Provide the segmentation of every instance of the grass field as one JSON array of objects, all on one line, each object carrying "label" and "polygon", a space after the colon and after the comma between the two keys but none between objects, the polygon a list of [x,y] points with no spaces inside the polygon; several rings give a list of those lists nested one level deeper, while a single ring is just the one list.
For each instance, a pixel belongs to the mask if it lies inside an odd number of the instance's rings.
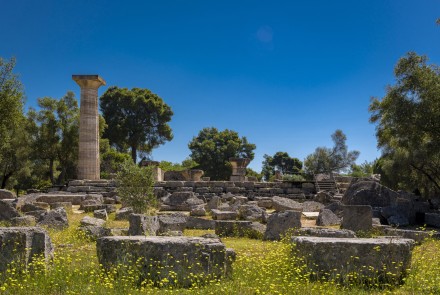
[{"label": "grass field", "polygon": [[[50,230],[50,235],[55,246],[54,260],[48,268],[37,260],[30,271],[23,271],[14,265],[5,273],[0,275],[0,294],[161,294],[440,294],[440,241],[427,241],[414,249],[411,268],[402,286],[373,285],[368,287],[354,284],[341,286],[334,282],[310,281],[306,270],[293,257],[290,243],[262,241],[244,238],[222,238],[226,246],[235,250],[237,254],[232,278],[215,281],[205,284],[196,283],[190,288],[163,287],[139,284],[135,268],[122,266],[110,272],[104,272],[100,267],[96,255],[95,242],[89,240],[76,229],[83,214],[69,214],[70,227],[61,231]],[[111,214],[107,225],[111,227],[127,227],[128,223],[124,221],[114,221],[114,214]],[[201,235],[211,231],[189,230],[183,234],[195,236]]]}]

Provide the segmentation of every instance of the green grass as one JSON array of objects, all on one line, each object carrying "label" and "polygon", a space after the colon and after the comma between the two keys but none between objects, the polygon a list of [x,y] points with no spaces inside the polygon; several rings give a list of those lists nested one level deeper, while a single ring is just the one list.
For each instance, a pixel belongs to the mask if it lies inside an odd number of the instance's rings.
[{"label": "green grass", "polygon": [[[334,282],[309,281],[305,268],[296,263],[291,251],[291,244],[280,242],[272,242],[243,238],[222,238],[226,246],[235,250],[237,254],[232,278],[219,281],[214,280],[206,285],[196,283],[190,288],[154,287],[148,284],[139,285],[135,268],[130,266],[120,266],[109,273],[101,270],[96,255],[95,243],[86,238],[76,229],[83,214],[69,214],[70,227],[61,231],[49,231],[56,248],[54,259],[48,268],[37,260],[31,271],[20,271],[18,267],[12,265],[9,271],[0,275],[0,294],[164,294],[310,294],[440,294],[440,241],[428,241],[414,249],[411,269],[402,286],[388,288],[383,286],[364,287],[356,284],[341,286]],[[185,235],[197,236],[214,231],[191,230],[185,232]],[[115,222],[112,214],[107,225],[115,227],[128,226],[123,222]]]}]

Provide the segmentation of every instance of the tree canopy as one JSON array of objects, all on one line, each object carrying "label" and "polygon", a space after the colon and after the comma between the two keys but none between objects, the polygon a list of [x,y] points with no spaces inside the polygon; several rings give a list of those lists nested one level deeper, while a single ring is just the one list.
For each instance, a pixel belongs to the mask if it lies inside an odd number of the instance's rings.
[{"label": "tree canopy", "polygon": [[271,176],[275,174],[275,171],[279,171],[283,174],[293,174],[298,173],[301,171],[303,163],[297,158],[290,157],[288,153],[279,151],[272,156],[266,154],[263,156],[264,158],[262,170],[262,175],[263,173],[265,180],[269,180]]},{"label": "tree canopy", "polygon": [[239,157],[253,159],[256,145],[248,142],[246,137],[240,137],[236,131],[226,129],[222,131],[218,131],[218,129],[213,127],[202,129],[197,136],[192,139],[188,146],[191,152],[190,157],[200,165],[197,167],[205,171],[205,176],[209,176],[213,180],[229,180],[231,173],[231,166],[229,162],[229,158],[234,157]]},{"label": "tree canopy", "polygon": [[381,99],[373,98],[369,108],[371,114],[370,121],[376,124],[376,133],[379,148],[382,150],[381,167],[394,188],[407,189],[419,189],[428,195],[440,191],[440,69],[437,65],[427,64],[427,56],[420,56],[413,52],[409,52],[406,56],[400,59],[394,69],[396,83],[387,87],[385,96]]},{"label": "tree canopy", "polygon": [[346,135],[342,131],[338,129],[331,136],[334,143],[333,148],[321,147],[316,148],[314,153],[307,156],[304,162],[306,173],[311,174],[325,173],[340,172],[345,170],[353,165],[360,154],[359,151],[348,151],[348,148],[346,144]]},{"label": "tree canopy", "polygon": [[103,116],[108,126],[104,133],[104,138],[108,138],[111,145],[116,147],[119,151],[124,152],[130,149],[132,159],[136,163],[139,152],[149,154],[153,149],[166,142],[172,140],[173,136],[172,131],[168,123],[171,119],[173,113],[170,107],[157,95],[153,93],[148,89],[134,88],[130,90],[126,88],[119,88],[114,86],[107,89],[100,99],[100,105]]}]

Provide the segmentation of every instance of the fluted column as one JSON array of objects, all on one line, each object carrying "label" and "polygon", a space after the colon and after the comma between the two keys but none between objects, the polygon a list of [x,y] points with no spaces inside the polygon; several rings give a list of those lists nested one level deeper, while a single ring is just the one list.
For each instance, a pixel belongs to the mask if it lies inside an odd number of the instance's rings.
[{"label": "fluted column", "polygon": [[83,179],[96,180],[100,179],[99,141],[99,125],[98,102],[98,88],[102,85],[106,84],[104,80],[98,75],[73,75],[72,78],[81,88],[80,109],[79,142],[78,179]]}]

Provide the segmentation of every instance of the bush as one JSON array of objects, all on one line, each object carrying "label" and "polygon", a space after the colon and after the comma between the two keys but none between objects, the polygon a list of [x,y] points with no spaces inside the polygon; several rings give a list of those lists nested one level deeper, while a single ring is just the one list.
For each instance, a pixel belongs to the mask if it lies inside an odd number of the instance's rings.
[{"label": "bush", "polygon": [[299,182],[306,181],[306,180],[302,175],[298,174],[285,174],[287,175],[283,175],[283,179],[284,181]]},{"label": "bush", "polygon": [[126,206],[132,207],[135,213],[145,213],[149,214],[158,204],[157,200],[153,193],[154,175],[151,167],[140,167],[134,164],[131,160],[127,160],[121,165],[116,177],[118,195]]}]

